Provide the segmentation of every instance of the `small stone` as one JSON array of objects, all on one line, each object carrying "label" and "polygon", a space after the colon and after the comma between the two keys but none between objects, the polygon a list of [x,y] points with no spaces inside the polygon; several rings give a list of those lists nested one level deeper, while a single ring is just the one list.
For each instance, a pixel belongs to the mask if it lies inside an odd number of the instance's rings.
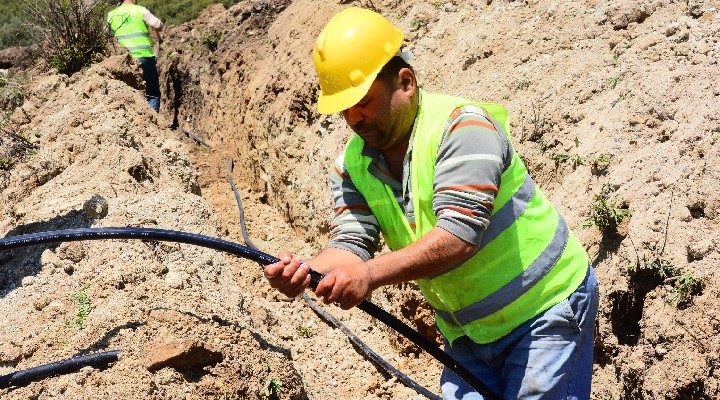
[{"label": "small stone", "polygon": [[53,269],[60,265],[61,261],[59,257],[50,249],[45,249],[41,255],[40,261],[43,268]]},{"label": "small stone", "polygon": [[223,358],[222,353],[210,346],[197,340],[191,339],[183,339],[160,345],[155,344],[151,346],[147,353],[145,364],[146,368],[150,371],[157,370],[166,367],[179,368],[198,367],[210,365],[220,362]]},{"label": "small stone", "polygon": [[166,283],[171,287],[175,289],[182,289],[184,286],[183,278],[177,273],[173,271],[172,271],[167,274],[167,275],[165,279]]},{"label": "small stone", "polygon": [[70,263],[63,263],[63,269],[66,274],[71,275],[74,273],[74,264]]},{"label": "small stone", "polygon": [[628,120],[630,125],[632,126],[639,125],[644,125],[647,120],[647,118],[643,116],[639,115],[631,115]]},{"label": "small stone", "polygon": [[83,204],[83,210],[85,215],[88,220],[104,218],[108,213],[108,203],[106,199],[101,196],[96,194]]},{"label": "small stone", "polygon": [[69,260],[75,263],[79,262],[85,258],[86,254],[82,243],[78,242],[68,242],[70,243],[65,243],[60,246],[57,251],[57,256],[61,259],[65,260]]},{"label": "small stone", "polygon": [[46,298],[42,298],[34,301],[33,306],[35,310],[40,311],[42,310],[49,305],[50,300]]},{"label": "small stone", "polygon": [[662,346],[657,346],[655,349],[656,355],[660,357],[663,357],[666,353],[667,355],[667,349],[666,349]]},{"label": "small stone", "polygon": [[666,36],[669,37],[677,33],[680,28],[680,26],[679,22],[673,22],[666,28],[665,33]]}]

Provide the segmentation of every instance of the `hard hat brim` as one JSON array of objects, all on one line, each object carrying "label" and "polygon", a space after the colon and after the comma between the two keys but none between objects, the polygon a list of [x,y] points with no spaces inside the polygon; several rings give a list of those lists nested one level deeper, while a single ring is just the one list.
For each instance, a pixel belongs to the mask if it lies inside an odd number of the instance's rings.
[{"label": "hard hat brim", "polygon": [[318,100],[318,111],[322,114],[331,114],[343,111],[355,105],[367,94],[379,71],[376,71],[365,79],[366,80],[359,85],[330,95],[325,94],[321,91]]}]

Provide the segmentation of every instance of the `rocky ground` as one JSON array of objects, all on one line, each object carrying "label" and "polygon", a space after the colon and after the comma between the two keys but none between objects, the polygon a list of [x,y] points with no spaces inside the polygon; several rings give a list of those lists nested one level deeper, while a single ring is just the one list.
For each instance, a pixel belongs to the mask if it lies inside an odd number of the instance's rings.
[{"label": "rocky ground", "polygon": [[[370,0],[333,2],[248,0],[226,10],[220,5],[211,6],[195,21],[168,29],[159,56],[163,101],[160,114],[154,114],[145,101],[137,63],[121,53],[70,77],[35,68],[22,105],[0,124],[0,233],[3,237],[61,229],[128,226],[179,230],[242,243],[237,204],[228,182],[228,160],[234,159],[233,177],[243,202],[249,235],[261,250],[274,255],[285,247],[307,258],[327,244],[331,199],[326,180],[333,160],[350,135],[339,115],[321,116],[315,112],[317,86],[310,53],[315,37],[330,16],[350,5],[376,8],[405,31],[421,86],[436,91],[504,104],[510,110],[514,142],[534,177],[584,243],[595,265],[602,289],[595,350],[593,399],[714,398],[720,393],[719,282],[713,271],[719,260],[718,139],[720,135],[719,2],[687,0],[477,1]],[[154,398],[411,399],[422,397],[362,355],[341,331],[317,316],[304,301],[286,299],[268,288],[256,263],[201,247],[148,240],[103,240],[54,244],[0,253],[0,375],[77,355],[119,349],[121,358],[107,369],[90,369],[0,391],[8,399]],[[374,350],[420,384],[437,393],[440,364],[361,311],[326,308]],[[378,290],[371,300],[437,341],[430,313],[412,284]],[[585,224],[601,199],[629,214],[615,230]],[[195,350],[194,365],[172,365],[173,345]],[[168,127],[174,124],[204,139],[211,149]]]}]

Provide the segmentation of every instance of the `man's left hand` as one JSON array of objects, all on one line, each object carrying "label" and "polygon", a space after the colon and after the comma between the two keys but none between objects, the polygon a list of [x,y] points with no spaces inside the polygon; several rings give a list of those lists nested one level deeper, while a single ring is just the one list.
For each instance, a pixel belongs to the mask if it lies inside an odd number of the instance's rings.
[{"label": "man's left hand", "polygon": [[356,265],[336,268],[329,272],[319,283],[314,292],[318,297],[323,297],[323,302],[326,304],[334,303],[343,309],[347,310],[360,304],[369,294],[373,288],[371,286],[372,282],[369,269],[366,263]]}]

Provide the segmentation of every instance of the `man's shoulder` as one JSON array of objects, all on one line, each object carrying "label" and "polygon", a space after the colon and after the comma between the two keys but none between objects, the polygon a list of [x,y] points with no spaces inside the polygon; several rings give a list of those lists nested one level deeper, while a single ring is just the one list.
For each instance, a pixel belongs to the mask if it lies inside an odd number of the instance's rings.
[{"label": "man's shoulder", "polygon": [[136,10],[140,11],[144,13],[149,11],[148,9],[140,5],[136,4],[130,4],[130,6]]},{"label": "man's shoulder", "polygon": [[146,8],[140,5],[127,3],[122,3],[108,12],[108,16],[109,15],[125,11],[126,12],[129,10],[135,10],[144,12],[148,12],[150,11]]}]

